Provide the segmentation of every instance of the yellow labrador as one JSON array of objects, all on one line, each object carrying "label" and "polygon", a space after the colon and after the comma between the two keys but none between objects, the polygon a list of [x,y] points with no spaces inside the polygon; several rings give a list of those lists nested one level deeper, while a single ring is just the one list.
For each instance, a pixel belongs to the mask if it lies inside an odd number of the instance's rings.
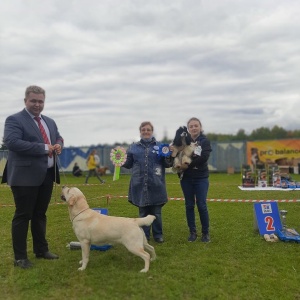
[{"label": "yellow labrador", "polygon": [[82,266],[77,270],[84,270],[88,263],[91,244],[97,245],[112,244],[118,243],[122,244],[132,253],[142,258],[145,262],[145,267],[139,272],[147,272],[149,269],[150,262],[156,258],[155,248],[148,244],[147,240],[141,226],[150,226],[154,220],[156,216],[149,215],[143,218],[130,218],[109,216],[101,214],[89,208],[89,206],[83,193],[76,187],[69,188],[65,186],[62,189],[61,199],[67,202],[69,211],[70,219],[72,223],[74,231],[81,245],[82,253],[82,260],[79,262]]}]

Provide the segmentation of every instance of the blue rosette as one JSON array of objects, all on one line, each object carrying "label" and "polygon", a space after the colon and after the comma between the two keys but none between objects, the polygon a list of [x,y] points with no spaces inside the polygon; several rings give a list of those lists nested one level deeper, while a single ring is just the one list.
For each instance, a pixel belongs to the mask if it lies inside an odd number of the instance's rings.
[{"label": "blue rosette", "polygon": [[169,149],[169,144],[161,144],[160,146],[159,144],[158,151],[158,155],[161,157],[169,157],[171,154],[170,147]]}]

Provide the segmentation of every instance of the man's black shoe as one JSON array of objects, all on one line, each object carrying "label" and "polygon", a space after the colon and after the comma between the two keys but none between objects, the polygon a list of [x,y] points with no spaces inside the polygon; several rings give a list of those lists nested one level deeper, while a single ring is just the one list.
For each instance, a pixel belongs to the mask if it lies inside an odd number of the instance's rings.
[{"label": "man's black shoe", "polygon": [[51,260],[52,259],[57,259],[60,257],[48,251],[44,253],[40,253],[36,254],[36,258],[42,258]]},{"label": "man's black shoe", "polygon": [[27,269],[33,267],[33,264],[27,259],[21,259],[19,260],[15,260],[14,262],[14,266],[15,266],[19,267],[23,269]]},{"label": "man's black shoe", "polygon": [[159,237],[161,238],[154,238],[155,242],[159,243],[163,243],[164,242],[163,238]]}]

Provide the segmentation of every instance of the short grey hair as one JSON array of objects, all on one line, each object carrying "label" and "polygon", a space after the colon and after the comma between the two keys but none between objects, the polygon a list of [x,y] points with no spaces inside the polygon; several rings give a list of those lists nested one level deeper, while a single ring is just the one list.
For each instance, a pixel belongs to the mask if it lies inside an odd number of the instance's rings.
[{"label": "short grey hair", "polygon": [[25,97],[27,97],[31,92],[37,94],[43,94],[45,97],[45,90],[42,88],[38,86],[33,85],[28,87],[27,86],[25,93]]},{"label": "short grey hair", "polygon": [[147,125],[149,125],[151,128],[153,132],[154,130],[154,128],[151,122],[149,121],[146,121],[142,122],[139,128],[140,132],[142,128],[143,127]]}]

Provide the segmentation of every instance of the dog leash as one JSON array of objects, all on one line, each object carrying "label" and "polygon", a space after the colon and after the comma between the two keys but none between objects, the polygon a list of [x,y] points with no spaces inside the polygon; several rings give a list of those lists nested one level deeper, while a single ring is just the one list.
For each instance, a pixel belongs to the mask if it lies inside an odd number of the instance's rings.
[{"label": "dog leash", "polygon": [[58,170],[61,170],[61,174],[62,173],[64,177],[64,180],[68,185],[66,175],[62,168],[60,160],[58,155],[54,152],[54,164],[55,172],[54,176],[55,174],[54,187],[54,191],[55,195],[54,197],[54,201],[57,202],[57,184],[56,180],[57,176],[57,170],[56,165],[58,166]]}]

